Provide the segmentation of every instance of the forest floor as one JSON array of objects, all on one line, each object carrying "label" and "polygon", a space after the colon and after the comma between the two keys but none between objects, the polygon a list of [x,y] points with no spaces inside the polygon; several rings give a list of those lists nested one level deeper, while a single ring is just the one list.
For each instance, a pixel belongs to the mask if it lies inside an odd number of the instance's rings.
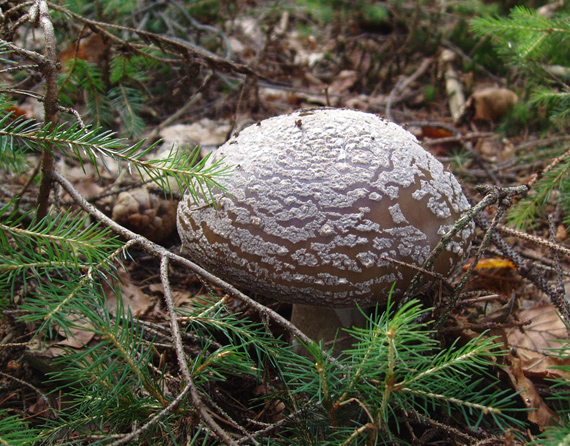
[{"label": "forest floor", "polygon": [[[555,159],[534,153],[564,142],[568,137],[546,129],[541,114],[523,119],[526,96],[525,80],[501,62],[489,39],[476,38],[469,28],[469,21],[477,12],[441,9],[438,2],[394,2],[373,11],[386,15],[372,20],[363,9],[337,11],[323,19],[330,9],[326,4],[306,15],[291,8],[263,8],[263,2],[239,2],[240,12],[225,21],[195,17],[222,32],[232,51],[218,56],[220,60],[248,67],[256,76],[242,74],[214,62],[180,70],[181,74],[162,94],[148,98],[142,115],[146,123],[143,135],[149,142],[163,137],[167,144],[183,142],[200,145],[204,156],[227,140],[229,135],[263,119],[303,108],[338,107],[375,113],[405,127],[458,178],[468,198],[476,204],[486,196],[481,185],[504,191],[530,184]],[[515,230],[507,217],[493,230],[509,248],[494,239],[479,252],[487,231],[479,226],[467,264],[453,282],[457,283],[480,254],[463,296],[442,332],[448,345],[458,338],[468,341],[485,332],[500,339],[508,355],[501,358],[503,384],[519,394],[518,406],[528,408],[526,429],[516,428],[528,441],[558,418],[549,399],[554,392],[549,379],[569,379],[570,360],[551,353],[569,338],[558,307],[570,269],[570,245],[564,216],[554,204],[530,224]],[[43,374],[52,371],[50,361],[66,348],[83,349],[93,341],[94,332],[78,329],[63,335],[47,349],[37,339],[26,345],[35,325],[13,322],[14,313],[6,312],[0,331],[0,343],[13,346],[0,351],[0,407],[11,407],[31,417],[42,417],[48,410],[45,401],[26,382],[32,383],[46,393],[54,388],[45,388]],[[159,263],[142,251],[133,251],[121,274],[123,298],[132,314],[153,326],[168,326]],[[65,175],[85,197],[95,197],[108,190],[121,188],[129,200],[144,200],[126,187],[139,180],[104,172],[102,178],[76,164],[65,165]],[[207,285],[178,266],[172,268],[170,280],[177,307],[207,298],[209,290],[223,297],[224,291]],[[62,61],[72,54],[104,64],[110,53],[119,50],[96,35],[83,41],[79,50],[68,41],[68,51],[62,51]],[[258,320],[256,312],[238,299],[226,298],[225,304],[237,314]],[[173,252],[180,253],[180,239],[172,226],[157,241]],[[415,444],[461,444],[453,434],[437,436],[435,441],[415,438]],[[256,296],[261,303],[288,318],[291,306]],[[112,217],[116,195],[93,201],[102,212]],[[490,222],[498,212],[510,213],[506,200],[483,211]],[[224,399],[247,400],[243,389],[224,387]],[[13,184],[4,184],[4,189],[17,190],[25,179],[12,177]],[[445,308],[447,296],[430,296],[437,308]],[[34,118],[34,104],[21,103],[21,111]],[[496,444],[516,444],[508,435],[495,438]],[[115,214],[116,220],[146,235],[145,228],[122,221]],[[110,307],[117,306],[116,297],[109,291]],[[260,393],[260,388],[252,385],[246,391]],[[548,293],[542,282],[559,291]],[[276,336],[284,329],[275,327]]]}]

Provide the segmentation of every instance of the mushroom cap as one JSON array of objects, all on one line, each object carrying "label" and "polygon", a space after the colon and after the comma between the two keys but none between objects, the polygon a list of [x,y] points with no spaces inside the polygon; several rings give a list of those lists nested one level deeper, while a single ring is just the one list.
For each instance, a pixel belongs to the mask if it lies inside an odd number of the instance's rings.
[{"label": "mushroom cap", "polygon": [[[242,130],[217,150],[210,162],[224,158],[224,164],[235,166],[231,176],[221,182],[228,192],[214,191],[216,206],[205,206],[205,202],[196,203],[190,194],[185,195],[178,208],[178,228],[182,241],[194,261],[224,280],[253,292],[285,302],[344,307],[386,302],[395,281],[393,299],[401,298],[418,270],[392,262],[388,258],[418,266],[422,265],[441,238],[470,206],[456,178],[436,159],[420,145],[415,137],[400,126],[369,113],[342,109],[313,109],[267,119]],[[464,256],[475,229],[471,225],[461,231],[436,260],[433,270],[446,276],[452,272]],[[423,284],[433,285],[434,277],[426,276]]]}]

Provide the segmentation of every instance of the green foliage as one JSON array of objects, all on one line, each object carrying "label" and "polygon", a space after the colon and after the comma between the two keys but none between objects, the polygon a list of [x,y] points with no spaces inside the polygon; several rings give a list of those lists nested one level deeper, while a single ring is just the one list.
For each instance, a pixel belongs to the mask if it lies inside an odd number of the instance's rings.
[{"label": "green foliage", "polygon": [[80,97],[83,97],[85,101],[85,110],[83,114],[87,122],[91,123],[97,127],[110,127],[114,118],[111,104],[107,96],[105,83],[100,68],[94,64],[80,59],[67,62],[64,66],[68,69],[60,76],[60,96],[64,105],[71,107],[76,107]]},{"label": "green foliage", "polygon": [[[52,380],[63,383],[60,389],[72,389],[70,407],[55,421],[50,421],[42,433],[44,444],[52,444],[55,439],[71,435],[93,439],[91,444],[105,444],[112,434],[120,434],[134,424],[143,424],[172,401],[175,397],[169,389],[177,384],[169,369],[156,367],[157,350],[153,345],[153,337],[123,306],[118,307],[115,314],[110,314],[105,300],[93,302],[103,310],[87,313],[93,332],[99,337],[100,341],[79,351],[70,351],[58,361],[61,371],[52,373]],[[189,364],[193,379],[203,392],[215,384],[238,379],[250,379],[254,382],[259,378],[261,370],[258,365],[268,359],[268,354],[275,354],[277,346],[283,348],[284,344],[269,336],[263,325],[245,321],[228,314],[228,309],[213,299],[209,304],[198,305],[180,312],[188,322],[186,331],[196,336],[204,344]],[[184,432],[176,432],[178,426],[183,426],[197,414],[191,404],[184,404],[180,410],[172,412],[159,424],[152,427],[145,437],[155,444],[172,444],[170,435],[180,436]],[[227,341],[222,345],[212,341],[220,337]],[[106,435],[97,442],[102,430],[107,431]]]},{"label": "green foliage", "polygon": [[95,64],[79,59],[65,63],[69,71],[62,74],[60,84],[63,98],[68,106],[75,106],[81,96],[85,102],[85,108],[83,115],[87,122],[97,127],[103,127],[110,128],[116,115],[120,119],[121,125],[121,133],[128,138],[136,138],[143,134],[147,124],[141,116],[147,98],[140,89],[131,87],[132,83],[143,84],[150,79],[142,68],[143,61],[140,57],[131,59],[119,55],[113,61],[109,81],[112,87],[108,88],[100,68]]},{"label": "green foliage", "polygon": [[35,121],[18,119],[10,121],[10,116],[6,116],[0,123],[0,137],[7,141],[13,141],[23,146],[49,151],[57,149],[71,158],[75,159],[83,166],[87,158],[98,170],[100,166],[107,167],[105,159],[107,157],[125,164],[128,171],[137,171],[141,176],[149,178],[159,186],[171,192],[169,179],[173,179],[178,185],[180,190],[189,190],[198,201],[199,194],[208,199],[213,188],[224,189],[217,180],[231,173],[232,166],[225,166],[221,160],[207,167],[208,157],[199,160],[199,149],[173,148],[166,159],[145,160],[149,153],[156,149],[157,143],[144,147],[145,140],[130,145],[123,139],[119,139],[111,132],[98,129],[81,128],[79,124],[71,125],[61,124],[54,129],[49,125],[40,128]]},{"label": "green foliage", "polygon": [[[14,326],[26,326],[28,338],[40,349],[57,356],[42,386],[51,390],[50,399],[56,402],[48,417],[28,420],[18,412],[0,410],[0,444],[107,444],[127,438],[129,444],[220,444],[203,414],[211,415],[234,437],[249,443],[256,434],[259,444],[290,444],[293,438],[299,445],[412,443],[402,419],[413,419],[424,426],[435,416],[474,430],[483,424],[498,431],[514,422],[508,409],[512,399],[500,389],[492,375],[494,340],[483,337],[442,348],[426,324],[418,322],[425,310],[415,301],[370,318],[368,328],[351,330],[357,344],[336,359],[319,344],[307,345],[311,358],[301,355],[274,332],[267,307],[260,317],[231,299],[200,297],[163,318],[158,308],[152,323],[131,312],[122,293],[118,272],[133,254],[131,242],[119,239],[85,212],[89,207],[79,199],[70,205],[58,194],[45,218],[37,218],[35,205],[17,193],[2,195],[0,203],[0,305],[12,316]],[[80,111],[76,114],[62,114],[57,124],[19,118],[6,112],[13,98],[6,98],[0,117],[0,160],[7,175],[28,175],[25,159],[28,153],[50,155],[66,163],[111,170],[114,164],[150,180],[171,193],[171,179],[183,190],[188,189],[196,201],[211,198],[213,188],[221,188],[220,179],[231,173],[231,166],[199,158],[199,150],[173,149],[165,159],[151,159],[156,145],[124,139],[145,130],[143,104],[173,79],[185,88],[187,79],[164,77],[158,87],[153,82],[159,74],[173,75],[188,68],[188,54],[178,55],[170,48],[144,46],[134,30],[110,28],[125,42],[115,46],[106,66],[79,60],[69,61],[59,78],[59,104]],[[128,24],[139,19],[135,2],[92,2],[77,0],[70,2],[73,11]],[[385,8],[369,1],[331,3],[310,0],[304,4],[330,13],[331,5],[364,12],[374,20],[383,20]],[[152,29],[182,29],[170,9],[152,15]],[[190,2],[179,14],[202,10],[215,17],[223,2]],[[79,333],[89,333],[89,340],[77,348],[61,346]],[[53,17],[65,25],[72,15],[54,12]],[[182,328],[180,354],[174,327]],[[90,125],[64,120],[78,115]],[[188,366],[191,383],[180,370]],[[18,76],[26,77],[23,63],[18,69]],[[138,437],[125,437],[143,426]],[[150,243],[144,247],[156,256]],[[116,125],[122,137],[112,131]]]},{"label": "green foliage", "polygon": [[[18,172],[23,170],[27,165],[26,152],[30,147],[27,141],[17,141],[9,134],[4,134],[0,136],[0,164],[9,172]],[[6,113],[5,110],[0,112],[0,127],[9,126],[14,129],[15,133],[25,130],[30,131],[34,131],[37,127],[36,123],[32,121],[21,119],[15,119],[13,113]],[[4,101],[3,105],[8,105]]]},{"label": "green foliage", "polygon": [[547,18],[539,16],[536,11],[523,7],[515,7],[508,18],[500,17],[474,19],[472,23],[473,28],[477,34],[483,37],[490,35],[494,37],[505,60],[519,71],[524,74],[533,87],[531,94],[531,102],[545,107],[554,120],[561,120],[561,124],[565,122],[566,111],[570,105],[570,97],[565,93],[569,90],[563,78],[557,72],[570,68],[570,60],[567,55],[570,48],[570,24],[565,16],[558,18]]},{"label": "green foliage", "polygon": [[[376,437],[379,444],[392,444],[401,436],[402,428],[398,421],[405,412],[427,420],[441,409],[460,424],[466,423],[474,429],[485,421],[487,425],[510,427],[517,423],[505,411],[512,402],[512,395],[504,394],[492,387],[496,380],[486,373],[493,366],[492,357],[497,355],[492,339],[478,338],[462,346],[456,345],[442,351],[425,325],[414,322],[424,312],[418,302],[412,302],[399,310],[390,308],[381,316],[371,319],[369,328],[352,331],[359,341],[354,348],[333,361],[317,344],[308,347],[314,359],[298,355],[268,333],[264,325],[228,313],[228,309],[217,300],[181,311],[187,323],[186,332],[195,335],[204,344],[190,363],[192,375],[200,389],[206,393],[209,387],[238,379],[259,382],[270,369],[277,373],[274,395],[267,395],[285,403],[285,415],[303,413],[286,426],[282,439],[296,437],[301,445],[367,444]],[[109,312],[104,301],[92,302],[104,310],[86,313],[93,330],[102,340],[80,351],[70,351],[58,361],[62,371],[53,373],[53,379],[64,383],[63,389],[73,388],[70,407],[41,432],[45,443],[71,432],[84,438],[97,438],[103,426],[112,426],[107,435],[122,432],[133,424],[144,423],[174,398],[166,390],[172,383],[168,370],[155,367],[153,340],[129,313],[119,306],[115,315]],[[147,439],[164,444],[159,441],[186,418],[195,416],[194,408],[184,405],[181,410],[172,413],[148,432]],[[196,430],[196,438],[202,438],[203,431]],[[266,444],[279,444],[278,437]]]},{"label": "green foliage", "polygon": [[122,84],[112,89],[108,92],[112,108],[117,111],[123,124],[123,132],[128,137],[140,135],[145,131],[145,122],[139,114],[144,109],[145,99],[144,95],[140,90],[128,87]]},{"label": "green foliage", "polygon": [[34,443],[33,442],[37,439],[38,431],[32,428],[28,422],[23,421],[20,417],[9,414],[9,410],[0,409],[0,444],[14,446],[27,446]]},{"label": "green foliage", "polygon": [[294,361],[282,369],[293,401],[305,399],[306,412],[303,416],[303,424],[296,427],[295,437],[304,439],[300,444],[371,444],[393,444],[401,439],[403,427],[399,421],[404,413],[426,420],[442,412],[462,425],[475,429],[485,422],[504,428],[518,423],[504,410],[513,404],[512,395],[495,389],[496,379],[488,373],[493,365],[492,357],[497,355],[493,339],[479,337],[462,346],[457,343],[442,351],[426,324],[416,322],[425,311],[418,301],[412,301],[397,310],[391,303],[384,313],[370,317],[368,328],[348,330],[357,341],[353,349],[345,351],[336,361],[325,355],[319,345],[306,346],[314,358]]},{"label": "green foliage", "polygon": [[[542,110],[548,117],[556,130],[567,131],[569,126],[568,111],[570,107],[570,86],[567,82],[570,69],[570,61],[568,54],[570,47],[570,25],[567,18],[567,10],[562,11],[559,15],[549,18],[540,16],[536,11],[520,6],[513,9],[509,17],[479,18],[473,20],[472,25],[476,33],[483,38],[492,35],[504,59],[523,79],[529,91],[530,100],[526,109]],[[570,189],[570,178],[568,174],[570,160],[566,154],[547,168],[543,177],[534,187],[530,194],[515,207],[510,217],[520,228],[529,225],[537,218],[551,212],[551,207],[560,204],[566,224],[570,224],[570,201],[567,196]],[[532,158],[545,160],[545,166],[548,165],[548,155],[544,149],[537,149]],[[562,154],[567,148],[561,147],[557,153]],[[519,116],[523,116],[522,107],[519,107]]]},{"label": "green foliage", "polygon": [[[567,63],[567,56],[563,50],[567,48],[567,38],[570,31],[570,26],[565,18],[547,18],[539,16],[536,11],[523,7],[516,7],[512,10],[509,18],[498,17],[490,18],[480,18],[472,20],[473,28],[480,36],[493,35],[502,43],[507,43],[500,48],[512,64],[522,67],[522,63],[539,63],[549,60],[554,63]],[[538,67],[527,67],[534,69]]]},{"label": "green foliage", "polygon": [[539,218],[544,218],[548,219],[548,213],[552,211],[552,207],[558,202],[564,211],[563,217],[563,221],[566,225],[570,225],[570,157],[566,156],[562,162],[552,169],[547,172],[525,199],[512,210],[510,217],[519,227],[524,227],[530,224]]}]

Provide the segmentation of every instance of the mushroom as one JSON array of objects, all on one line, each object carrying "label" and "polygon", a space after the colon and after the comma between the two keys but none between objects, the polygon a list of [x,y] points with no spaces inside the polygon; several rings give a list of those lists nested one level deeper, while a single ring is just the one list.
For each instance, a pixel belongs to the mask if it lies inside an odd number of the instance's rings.
[{"label": "mushroom", "polygon": [[[333,339],[339,328],[362,324],[365,316],[356,308],[387,302],[394,282],[392,300],[401,299],[418,270],[405,264],[420,267],[443,236],[470,206],[453,174],[420,145],[413,135],[401,127],[372,114],[352,110],[324,108],[300,111],[258,122],[230,138],[213,156],[211,162],[224,158],[224,163],[235,166],[231,176],[221,181],[227,192],[214,190],[215,205],[207,206],[204,201],[196,203],[190,194],[185,195],[178,207],[178,230],[184,245],[195,262],[232,284],[267,297],[294,304],[292,321],[312,339],[327,341]],[[436,260],[433,271],[447,276],[454,271],[465,255],[475,228],[471,225],[460,231]],[[428,287],[436,282],[433,276],[425,276],[423,284]]]}]

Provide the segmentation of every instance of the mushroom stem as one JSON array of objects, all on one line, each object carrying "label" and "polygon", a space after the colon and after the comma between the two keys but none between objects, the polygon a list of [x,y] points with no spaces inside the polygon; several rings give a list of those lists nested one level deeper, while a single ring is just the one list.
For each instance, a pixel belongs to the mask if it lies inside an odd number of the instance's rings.
[{"label": "mushroom stem", "polygon": [[[333,354],[338,354],[347,349],[353,346],[354,340],[348,333],[342,331],[343,328],[351,328],[355,327],[362,328],[366,327],[366,318],[361,308],[333,308],[318,306],[314,306],[303,304],[293,304],[291,322],[305,334],[310,338],[318,342],[322,341],[325,348],[330,348],[332,342],[336,340],[335,346]],[[298,349],[298,353],[305,353],[304,349]]]}]

